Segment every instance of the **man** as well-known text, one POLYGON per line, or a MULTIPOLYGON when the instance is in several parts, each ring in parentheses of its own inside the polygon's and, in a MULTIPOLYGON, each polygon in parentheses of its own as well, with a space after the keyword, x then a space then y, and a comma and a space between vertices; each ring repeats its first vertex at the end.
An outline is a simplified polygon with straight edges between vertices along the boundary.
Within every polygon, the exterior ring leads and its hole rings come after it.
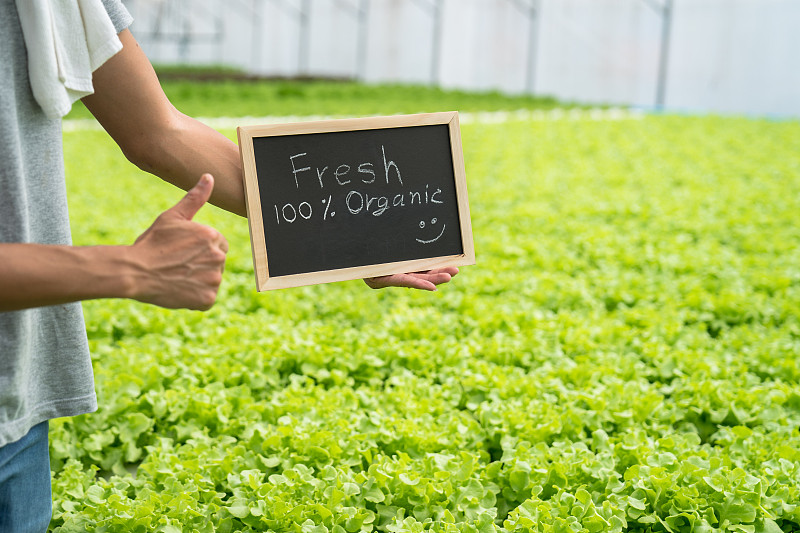
MULTIPOLYGON (((237 214, 246 215, 238 148, 226 137, 177 111, 165 97, 151 65, 127 28, 133 20, 118 0, 101 0, 123 48, 90 75, 94 93, 81 100, 121 148, 127 158, 141 168, 189 192, 174 206, 161 215, 131 246, 72 247, 70 243, 59 118, 49 118, 34 97, 29 74, 31 50, 27 49, 17 5, 33 0, 0 0, 0 533, 45 532, 51 516, 50 476, 47 437, 47 419, 93 412, 97 407, 80 300, 99 298, 128 298, 169 308, 210 309, 216 298, 229 243, 214 229, 191 221, 196 212, 208 201, 237 214)), ((457 273, 456 268, 421 273, 393 275, 365 280, 371 288, 397 286, 431 290, 457 273)), ((77 0, 88 4, 99 0, 77 0)))

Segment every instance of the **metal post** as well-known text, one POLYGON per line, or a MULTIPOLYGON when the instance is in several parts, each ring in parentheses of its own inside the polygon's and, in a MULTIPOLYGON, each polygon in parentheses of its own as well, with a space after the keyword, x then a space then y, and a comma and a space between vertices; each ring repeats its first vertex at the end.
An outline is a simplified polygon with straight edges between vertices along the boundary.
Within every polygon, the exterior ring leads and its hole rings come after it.
POLYGON ((248 12, 252 24, 251 29, 250 63, 248 67, 248 71, 253 72, 260 72, 262 49, 262 33, 263 11, 264 0, 228 0, 228 4, 227 8, 233 7, 242 12, 248 12))
POLYGON ((359 26, 358 30, 357 49, 357 78, 363 82, 366 77, 367 44, 368 42, 368 18, 369 0, 360 0, 360 4, 358 10, 358 22, 359 26))
POLYGON ((363 80, 366 74, 366 54, 368 34, 368 26, 369 0, 355 0, 354 4, 341 0, 334 0, 334 3, 346 12, 355 18, 358 27, 356 41, 356 78, 363 80))
POLYGON ((218 13, 214 15, 215 31, 215 37, 217 57, 216 60, 219 65, 223 64, 223 59, 224 55, 223 50, 224 35, 224 31, 225 25, 222 17, 218 13))
POLYGON ((262 42, 261 35, 262 31, 263 9, 263 4, 261 0, 252 0, 252 32, 251 37, 252 41, 251 48, 251 71, 261 72, 261 64, 262 42))
POLYGON ((300 7, 296 8, 291 3, 287 4, 282 0, 273 0, 278 6, 286 12, 297 16, 299 33, 298 44, 298 74, 304 75, 308 73, 310 33, 310 12, 311 0, 301 0, 300 7))
POLYGON ((661 46, 659 61, 659 65, 656 98, 656 107, 663 110, 665 106, 667 75, 670 43, 672 15, 672 0, 665 0, 662 10, 662 23, 661 46))
POLYGON ((442 43, 442 4, 443 0, 436 0, 433 8, 434 28, 433 45, 431 67, 431 82, 434 86, 438 86, 440 82, 441 45, 442 43))
POLYGON ((416 0, 416 3, 422 7, 428 9, 432 17, 434 26, 433 33, 432 55, 431 62, 431 82, 434 86, 439 84, 439 76, 441 55, 442 27, 442 6, 443 0, 416 0))
POLYGON ((526 92, 530 94, 534 94, 534 87, 536 67, 536 53, 537 29, 537 16, 539 10, 535 0, 531 4, 528 12, 529 22, 528 51, 528 56, 526 78, 526 92))
POLYGON ((518 10, 527 15, 529 23, 528 44, 526 67, 526 80, 525 84, 526 92, 532 94, 534 90, 536 63, 537 19, 539 8, 537 0, 531 0, 530 5, 522 0, 511 0, 513 4, 518 10))
MULTIPOLYGON (((188 16, 183 17, 183 31, 178 40, 178 46, 180 62, 184 64, 188 63, 188 52, 191 39, 191 24, 188 16)), ((180 12, 186 13, 189 11, 182 8, 180 12)), ((187 7, 188 6, 181 6, 181 8, 187 7)))
POLYGON ((309 69, 310 32, 310 14, 311 0, 302 0, 300 11, 298 15, 299 21, 299 29, 298 66, 300 75, 308 75, 309 69))
POLYGON ((665 105, 669 53, 671 32, 673 0, 663 0, 663 3, 658 3, 657 0, 643 0, 648 6, 661 16, 662 27, 661 28, 661 38, 659 54, 659 61, 656 88, 656 94, 655 105, 657 109, 663 109, 665 105))

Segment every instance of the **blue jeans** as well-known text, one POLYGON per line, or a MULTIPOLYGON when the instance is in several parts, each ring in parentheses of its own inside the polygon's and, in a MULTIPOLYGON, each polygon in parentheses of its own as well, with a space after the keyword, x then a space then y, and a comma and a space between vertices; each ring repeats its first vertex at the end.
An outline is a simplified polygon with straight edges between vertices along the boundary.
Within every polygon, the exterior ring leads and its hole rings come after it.
POLYGON ((43 533, 47 530, 52 514, 52 504, 48 438, 48 421, 35 425, 21 440, 0 447, 0 533, 43 533))

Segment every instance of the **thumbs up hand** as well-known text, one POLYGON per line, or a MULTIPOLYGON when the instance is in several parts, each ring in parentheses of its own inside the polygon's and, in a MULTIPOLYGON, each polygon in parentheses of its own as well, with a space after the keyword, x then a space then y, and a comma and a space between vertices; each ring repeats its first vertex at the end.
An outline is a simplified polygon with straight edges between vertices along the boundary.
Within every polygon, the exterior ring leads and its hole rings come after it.
POLYGON ((228 244, 225 238, 215 229, 192 221, 193 217, 210 198, 214 185, 213 177, 209 174, 204 174, 196 185, 174 206, 161 214, 155 221, 134 243, 129 257, 135 266, 133 299, 169 308, 185 308, 197 310, 207 310, 214 304, 221 281, 228 244))

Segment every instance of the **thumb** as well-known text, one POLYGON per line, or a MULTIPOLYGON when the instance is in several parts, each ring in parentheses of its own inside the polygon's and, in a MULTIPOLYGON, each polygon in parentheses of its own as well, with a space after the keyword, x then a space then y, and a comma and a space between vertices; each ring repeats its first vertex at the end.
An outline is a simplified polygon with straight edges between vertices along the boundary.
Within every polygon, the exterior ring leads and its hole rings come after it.
POLYGON ((212 175, 207 173, 202 175, 197 184, 187 192, 185 196, 174 206, 166 212, 187 220, 191 220, 200 209, 209 199, 213 190, 214 184, 214 180, 212 175))

